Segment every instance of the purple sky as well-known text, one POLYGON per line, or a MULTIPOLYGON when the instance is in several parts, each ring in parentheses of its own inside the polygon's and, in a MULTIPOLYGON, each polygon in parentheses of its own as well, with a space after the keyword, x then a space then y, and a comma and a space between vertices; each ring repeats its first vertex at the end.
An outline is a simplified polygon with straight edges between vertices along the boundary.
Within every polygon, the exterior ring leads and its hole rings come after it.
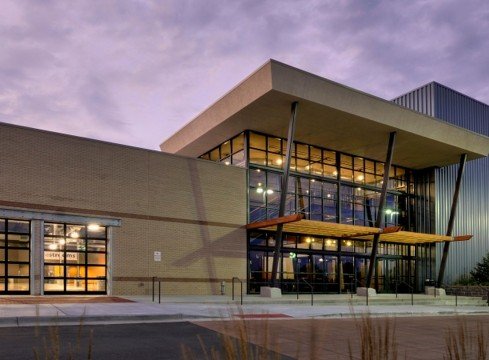
POLYGON ((489 104, 489 4, 488 0, 442 1, 376 1, 360 0, 286 1, 258 0, 252 1, 174 0, 156 1, 100 0, 94 1, 0 0, 0 121, 153 149, 246 76, 271 58, 370 93, 389 99, 434 80, 489 104))

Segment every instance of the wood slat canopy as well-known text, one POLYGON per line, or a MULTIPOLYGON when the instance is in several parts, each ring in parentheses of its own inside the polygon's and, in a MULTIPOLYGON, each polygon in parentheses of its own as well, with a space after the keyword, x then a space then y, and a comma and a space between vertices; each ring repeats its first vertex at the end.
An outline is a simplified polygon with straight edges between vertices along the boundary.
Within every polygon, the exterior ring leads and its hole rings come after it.
MULTIPOLYGON (((433 243, 449 241, 465 241, 471 239, 473 235, 455 236, 457 237, 441 235, 421 233, 404 231, 400 231, 395 233, 382 234, 380 237, 380 242, 386 242, 406 244, 416 244, 433 243)), ((356 239, 361 240, 371 240, 374 238, 371 236, 365 236, 356 239)))
POLYGON ((282 218, 273 219, 255 223, 247 224, 246 229, 255 229, 275 231, 278 223, 283 223, 283 232, 313 236, 318 236, 368 241, 372 240, 374 234, 381 234, 380 239, 381 242, 386 242, 406 244, 415 244, 432 243, 448 241, 466 241, 471 239, 473 235, 451 236, 401 231, 401 227, 397 226, 388 227, 383 229, 372 227, 353 225, 323 222, 321 221, 305 220, 299 215, 290 215, 282 218))

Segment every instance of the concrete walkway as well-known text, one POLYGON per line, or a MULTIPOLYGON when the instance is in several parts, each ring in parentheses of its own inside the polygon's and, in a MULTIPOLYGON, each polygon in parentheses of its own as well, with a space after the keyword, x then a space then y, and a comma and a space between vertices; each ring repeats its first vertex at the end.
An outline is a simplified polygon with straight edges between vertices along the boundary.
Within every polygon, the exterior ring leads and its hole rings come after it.
POLYGON ((150 322, 244 318, 294 318, 298 319, 317 318, 339 318, 368 313, 373 316, 401 316, 472 315, 489 315, 489 307, 482 301, 459 297, 455 307, 455 299, 451 297, 433 299, 424 295, 415 295, 413 307, 410 295, 400 295, 396 300, 395 295, 384 295, 369 299, 369 307, 365 303, 366 299, 347 295, 315 295, 313 307, 310 303, 310 296, 303 294, 298 301, 295 295, 288 295, 278 299, 269 299, 256 296, 245 296, 241 306, 238 298, 233 302, 229 296, 166 296, 161 299, 161 304, 152 301, 151 297, 124 296, 134 302, 102 303, 73 303, 71 298, 69 303, 43 304, 10 304, 0 305, 0 326, 26 326, 60 324, 58 325, 110 323, 150 322))

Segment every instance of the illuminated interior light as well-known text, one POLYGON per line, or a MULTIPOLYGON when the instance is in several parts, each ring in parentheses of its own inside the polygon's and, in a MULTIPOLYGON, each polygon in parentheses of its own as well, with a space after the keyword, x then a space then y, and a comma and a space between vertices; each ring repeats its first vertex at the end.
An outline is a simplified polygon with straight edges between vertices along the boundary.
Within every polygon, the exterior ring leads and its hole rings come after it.
POLYGON ((80 236, 78 232, 74 231, 70 234, 71 239, 72 238, 79 238, 79 236, 80 236))
POLYGON ((327 247, 328 246, 331 246, 332 245, 332 241, 328 239, 326 242, 327 247))
POLYGON ((323 258, 319 258, 319 262, 323 262, 325 260, 323 258))
POLYGON ((311 182, 315 182, 315 179, 311 179, 311 182))
POLYGON ((59 242, 60 245, 65 245, 66 241, 65 239, 60 239, 59 242))
POLYGON ((336 176, 338 175, 338 173, 335 169, 335 171, 333 171, 333 175, 336 176))
POLYGON ((260 194, 264 192, 263 188, 262 187, 258 187, 256 190, 256 192, 260 194))
POLYGON ((327 196, 327 198, 331 198, 331 194, 328 193, 327 196))
POLYGON ((347 246, 351 246, 352 244, 352 242, 351 241, 347 241, 346 244, 347 246))
POLYGON ((364 180, 364 176, 363 175, 359 175, 358 177, 357 175, 357 179, 360 181, 363 181, 364 180))
POLYGON ((273 194, 275 192, 271 189, 267 189, 266 193, 269 195, 273 194))
POLYGON ((57 249, 57 245, 54 243, 50 244, 49 244, 48 248, 51 250, 55 250, 57 249))
POLYGON ((99 231, 101 227, 99 226, 101 225, 97 224, 91 223, 93 224, 88 224, 87 228, 88 228, 89 231, 99 231))
POLYGON ((389 215, 393 213, 392 209, 386 209, 385 212, 388 216, 389 215))
POLYGON ((275 161, 276 165, 282 165, 283 164, 283 160, 280 158, 275 161))
POLYGON ((230 161, 225 161, 225 165, 230 165, 230 161))

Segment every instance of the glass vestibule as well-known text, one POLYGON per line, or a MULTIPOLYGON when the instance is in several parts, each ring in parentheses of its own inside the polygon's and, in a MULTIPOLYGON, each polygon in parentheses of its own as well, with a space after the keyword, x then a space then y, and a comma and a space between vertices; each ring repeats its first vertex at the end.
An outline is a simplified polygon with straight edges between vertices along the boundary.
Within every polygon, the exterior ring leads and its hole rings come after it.
POLYGON ((30 222, 26 221, 7 219, 0 219, 0 293, 8 294, 9 293, 29 293, 30 257, 30 222))
POLYGON ((44 293, 106 293, 107 267, 107 227, 96 225, 86 225, 55 223, 45 223, 44 228, 44 293))
MULTIPOLYGON (((372 245, 371 241, 341 240, 337 239, 289 234, 285 233, 279 270, 281 287, 283 292, 309 292, 310 288, 305 281, 312 285, 316 293, 328 293, 355 292, 357 287, 364 286, 369 264, 369 257, 372 245)), ((397 285, 400 291, 408 291, 415 281, 416 258, 414 254, 414 249, 410 249, 408 245, 384 243, 379 243, 379 252, 372 285, 380 292, 394 292, 397 285)), ((269 285, 271 274, 275 241, 273 232, 251 231, 249 235, 249 267, 248 271, 249 285, 248 292, 253 293, 260 293, 260 287, 269 285)))

